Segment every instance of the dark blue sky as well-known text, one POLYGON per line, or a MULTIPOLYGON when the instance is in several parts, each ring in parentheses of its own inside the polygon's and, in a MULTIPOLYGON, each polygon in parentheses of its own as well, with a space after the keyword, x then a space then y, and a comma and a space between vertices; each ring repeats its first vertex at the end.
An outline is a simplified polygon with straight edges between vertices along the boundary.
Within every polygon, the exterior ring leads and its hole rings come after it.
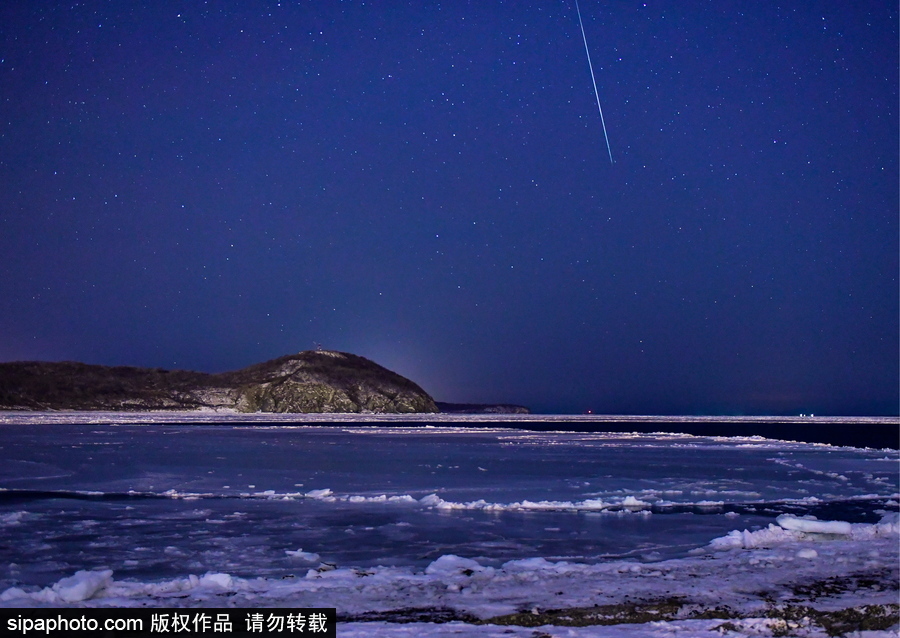
POLYGON ((0 360, 63 360, 222 371, 321 345, 363 355, 412 378, 441 401, 519 402, 539 411, 661 413, 898 413, 898 41, 896 2, 581 2, 581 8, 615 163, 610 164, 573 1, 231 2, 34 2, 9 0, 0 9, 0 360))

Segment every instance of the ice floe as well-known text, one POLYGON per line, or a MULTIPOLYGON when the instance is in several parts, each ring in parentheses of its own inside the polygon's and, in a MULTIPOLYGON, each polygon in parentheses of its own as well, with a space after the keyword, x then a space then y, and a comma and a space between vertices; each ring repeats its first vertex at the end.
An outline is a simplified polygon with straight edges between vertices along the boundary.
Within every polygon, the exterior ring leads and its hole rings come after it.
POLYGON ((537 626, 550 636, 775 635, 824 636, 826 625, 858 612, 884 615, 879 635, 896 635, 899 517, 892 512, 877 523, 836 525, 841 522, 786 517, 758 532, 731 532, 727 542, 712 542, 711 553, 647 564, 628 561, 589 563, 547 560, 541 557, 514 560, 495 567, 456 554, 440 556, 423 569, 384 567, 365 569, 322 566, 292 578, 241 578, 218 572, 156 582, 113 580, 110 570, 77 573, 43 589, 10 588, 0 594, 0 605, 8 607, 54 606, 179 607, 204 606, 277 607, 337 606, 341 620, 339 636, 532 636, 537 626), (581 628, 565 626, 567 617, 589 624, 581 628), (658 621, 645 622, 648 615, 657 614, 658 621))

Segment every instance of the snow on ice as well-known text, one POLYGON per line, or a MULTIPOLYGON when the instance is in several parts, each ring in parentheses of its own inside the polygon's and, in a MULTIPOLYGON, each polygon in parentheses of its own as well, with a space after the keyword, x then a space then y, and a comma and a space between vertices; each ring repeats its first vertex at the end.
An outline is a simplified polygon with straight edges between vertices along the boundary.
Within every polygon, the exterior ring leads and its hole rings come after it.
POLYGON ((114 422, 85 423, 83 416, 48 415, 0 425, 0 443, 8 463, 0 468, 0 530, 0 607, 338 607, 341 637, 472 636, 597 638, 611 636, 824 636, 863 628, 862 636, 897 636, 900 529, 897 453, 750 438, 732 439, 680 435, 526 432, 502 429, 295 426, 282 419, 260 426, 224 425, 222 415, 204 415, 207 425, 179 426, 169 414, 156 424, 129 425, 130 414, 114 422))
MULTIPOLYGON (((822 614, 850 608, 889 608, 896 603, 898 547, 898 516, 892 512, 875 524, 847 524, 850 533, 831 533, 835 526, 811 526, 816 531, 789 529, 798 519, 755 532, 743 532, 740 544, 732 533, 691 557, 650 563, 614 561, 591 564, 531 558, 510 561, 493 568, 472 559, 451 555, 440 556, 422 570, 399 568, 309 570, 297 579, 239 578, 218 572, 158 582, 114 581, 111 571, 81 572, 35 592, 12 587, 0 594, 0 605, 14 607, 79 605, 127 607, 132 606, 184 607, 189 606, 283 607, 337 606, 344 620, 339 635, 377 636, 514 635, 532 636, 520 624, 512 628, 474 624, 486 620, 508 621, 510 615, 523 614, 541 618, 559 617, 557 610, 594 610, 599 614, 626 603, 658 610, 660 620, 638 626, 630 623, 577 628, 545 626, 542 631, 551 636, 765 635, 785 628, 770 616, 773 609, 808 608, 822 614), (380 615, 395 620, 419 619, 411 624, 379 621, 380 615), (448 624, 422 621, 430 615, 451 620, 448 624), (718 610, 718 618, 705 618, 711 610, 718 610), (720 628, 727 622, 732 629, 727 633, 720 628)), ((797 624, 789 635, 826 635, 813 616, 797 624)), ((885 630, 878 635, 896 635, 895 630, 885 630)))

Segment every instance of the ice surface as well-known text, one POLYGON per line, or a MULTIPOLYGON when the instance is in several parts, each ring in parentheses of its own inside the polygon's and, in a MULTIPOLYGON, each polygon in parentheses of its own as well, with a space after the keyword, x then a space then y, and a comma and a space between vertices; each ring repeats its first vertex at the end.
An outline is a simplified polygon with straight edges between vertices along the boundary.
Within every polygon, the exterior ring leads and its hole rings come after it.
POLYGON ((776 518, 778 525, 770 524, 765 528, 756 531, 742 530, 733 530, 723 537, 713 539, 708 547, 716 550, 740 548, 748 549, 774 546, 801 541, 813 541, 830 540, 836 537, 863 542, 875 538, 896 536, 900 531, 897 513, 891 513, 883 516, 879 522, 873 525, 857 524, 841 521, 817 521, 814 517, 800 518, 790 515, 782 515, 776 518))
MULTIPOLYGON (((84 416, 0 424, 0 447, 6 463, 0 465, 0 604, 7 606, 57 605, 174 606, 338 606, 345 619, 340 635, 533 635, 534 629, 474 627, 470 619, 536 610, 539 617, 547 610, 679 598, 690 610, 723 603, 736 611, 735 632, 783 632, 766 617, 764 591, 778 600, 833 608, 896 602, 898 523, 898 457, 892 452, 792 443, 757 438, 729 439, 659 434, 541 433, 499 429, 289 426, 202 425, 83 423, 84 416), (825 580, 831 593, 815 598, 803 588, 825 580), (430 617, 452 622, 392 623, 430 617), (420 609, 421 617, 403 617, 403 609, 420 609)), ((721 620, 691 619, 685 610, 680 617, 632 626, 540 629, 549 635, 720 635, 721 620)))
POLYGON ((300 561, 314 563, 318 563, 321 561, 321 557, 315 553, 302 551, 302 548, 297 550, 285 550, 285 553, 289 556, 300 561))
POLYGON ((38 591, 29 593, 17 587, 10 588, 0 593, 0 606, 40 606, 44 605, 61 606, 83 602, 95 598, 101 597, 104 590, 112 584, 112 570, 89 571, 79 570, 74 575, 63 578, 51 586, 38 591))
POLYGON ((808 534, 834 534, 848 536, 852 533, 852 528, 851 524, 843 521, 819 521, 814 516, 809 516, 801 518, 788 514, 784 514, 776 518, 776 522, 783 528, 789 530, 794 530, 808 534))
MULTIPOLYGON (((446 625, 423 622, 400 624, 375 622, 382 613, 400 620, 435 615, 488 619, 519 612, 551 616, 554 609, 583 609, 664 601, 680 601, 658 621, 638 626, 624 625, 570 630, 564 627, 546 627, 550 636, 703 635, 711 635, 727 619, 721 616, 713 622, 692 620, 692 614, 716 608, 730 617, 733 626, 752 635, 826 635, 812 622, 792 628, 765 616, 775 607, 804 606, 821 612, 896 604, 898 571, 898 531, 895 515, 874 524, 852 524, 861 541, 840 540, 826 534, 813 541, 797 536, 803 533, 772 526, 784 534, 768 548, 738 548, 648 564, 619 560, 590 563, 551 561, 538 557, 515 560, 494 567, 470 558, 444 554, 422 569, 389 567, 362 570, 348 567, 324 571, 314 569, 294 578, 241 578, 222 573, 154 581, 112 580, 107 572, 80 573, 68 581, 91 594, 68 601, 93 606, 136 606, 171 607, 223 605, 242 607, 338 606, 345 620, 339 635, 371 635, 378 636, 513 635, 534 636, 515 627, 475 626, 470 621, 452 623, 452 634, 446 625)), ((58 593, 69 586, 65 579, 49 587, 33 591, 14 588, 0 594, 0 605, 21 607, 65 604, 58 593)))
POLYGON ((94 596, 111 582, 112 570, 104 570, 95 572, 79 571, 73 576, 61 579, 52 588, 62 601, 69 603, 80 602, 88 599, 94 596))
POLYGON ((427 575, 441 575, 445 576, 461 574, 467 572, 484 571, 486 568, 482 566, 477 562, 473 560, 453 555, 444 555, 439 558, 427 566, 423 572, 427 575))

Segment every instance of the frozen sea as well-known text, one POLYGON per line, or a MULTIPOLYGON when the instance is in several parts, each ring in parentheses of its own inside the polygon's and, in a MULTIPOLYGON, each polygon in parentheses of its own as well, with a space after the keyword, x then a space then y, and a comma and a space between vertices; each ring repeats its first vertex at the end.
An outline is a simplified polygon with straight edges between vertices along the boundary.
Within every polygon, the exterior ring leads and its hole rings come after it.
MULTIPOLYGON (((695 436, 686 434, 565 431, 531 431, 464 420, 422 417, 413 428, 388 418, 367 423, 328 416, 328 425, 294 415, 252 419, 224 414, 116 414, 2 413, 0 421, 0 606, 147 606, 338 607, 341 635, 502 635, 507 636, 722 635, 724 622, 731 635, 774 635, 787 628, 796 635, 825 635, 836 613, 896 614, 898 570, 898 450, 850 447, 752 437, 695 436), (709 608, 728 608, 712 619, 709 608), (605 613, 619 620, 599 623, 605 613)), ((888 619, 870 635, 897 635, 896 623, 888 619)), ((661 430, 679 430, 677 422, 659 422, 661 430)), ((553 428, 554 420, 547 416, 540 427, 553 428)))

